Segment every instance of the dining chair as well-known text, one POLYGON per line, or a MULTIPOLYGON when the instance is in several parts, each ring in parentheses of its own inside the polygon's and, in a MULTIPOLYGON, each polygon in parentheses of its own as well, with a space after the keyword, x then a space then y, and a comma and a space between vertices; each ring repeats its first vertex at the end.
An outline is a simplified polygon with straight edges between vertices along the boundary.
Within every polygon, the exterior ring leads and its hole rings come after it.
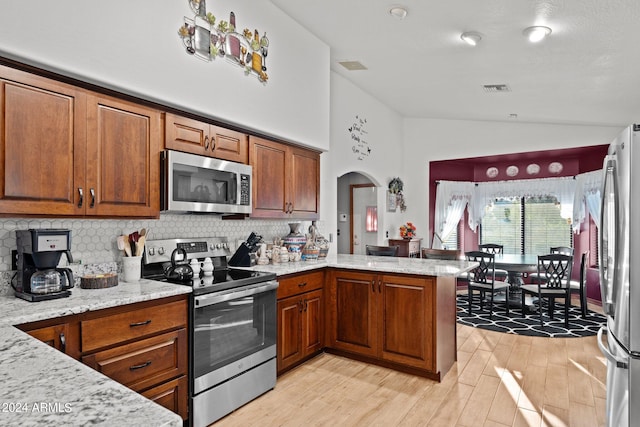
POLYGON ((571 293, 578 293, 580 302, 581 314, 583 318, 586 318, 588 311, 587 307, 586 284, 586 277, 589 255, 589 251, 587 251, 581 255, 580 272, 578 280, 571 280, 570 283, 571 293))
POLYGON ((472 251, 464 253, 467 261, 476 262, 480 264, 467 273, 469 310, 470 315, 472 312, 473 291, 479 291, 480 305, 481 310, 484 310, 484 301, 487 293, 490 293, 490 319, 492 319, 495 293, 506 291, 505 306, 506 304, 506 315, 509 316, 509 283, 495 280, 495 254, 479 251, 472 251))
POLYGON ((463 258, 463 254, 461 250, 434 249, 430 248, 422 248, 422 258, 430 259, 447 260, 459 260, 463 258))
MULTIPOLYGON (((549 252, 551 254, 562 254, 574 256, 574 249, 570 247, 562 246, 558 246, 556 247, 550 247, 549 252)), ((538 274, 537 272, 533 272, 529 274, 532 283, 537 283, 538 278, 538 274)), ((542 278, 544 281, 544 276, 542 278)))
POLYGON ((389 256, 393 257, 397 256, 399 250, 399 246, 384 246, 366 245, 366 255, 383 256, 389 256))
MULTIPOLYGON (((478 246, 481 251, 497 255, 500 254, 500 255, 504 253, 504 246, 500 244, 490 243, 480 244, 478 246)), ((495 272, 496 279, 503 281, 507 281, 508 275, 508 271, 501 269, 496 269, 495 272)))
POLYGON ((544 299, 548 299, 548 308, 549 316, 553 321, 555 306, 555 298, 564 298, 565 302, 565 327, 569 327, 569 313, 571 290, 569 283, 571 278, 571 274, 573 259, 572 255, 558 254, 539 255, 538 257, 536 284, 524 284, 519 288, 522 292, 522 317, 525 317, 525 297, 527 294, 538 297, 538 309, 540 317, 540 325, 543 326, 542 307, 544 299))

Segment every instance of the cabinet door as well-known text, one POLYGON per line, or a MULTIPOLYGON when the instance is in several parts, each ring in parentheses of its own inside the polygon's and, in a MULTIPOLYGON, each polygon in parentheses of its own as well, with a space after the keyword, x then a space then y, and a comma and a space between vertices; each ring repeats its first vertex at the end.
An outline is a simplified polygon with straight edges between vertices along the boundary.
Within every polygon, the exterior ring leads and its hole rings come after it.
POLYGON ((323 337, 324 314, 323 307, 323 290, 318 290, 307 293, 302 296, 303 307, 302 318, 302 344, 304 357, 321 350, 324 346, 323 337))
POLYGON ((304 308, 303 299, 299 296, 295 296, 278 301, 277 305, 278 319, 277 325, 278 329, 277 340, 278 338, 277 351, 277 370, 280 372, 299 361, 304 356, 302 345, 302 313, 304 308))
POLYGON ((186 375, 164 383, 160 385, 147 390, 141 393, 144 396, 158 404, 178 414, 185 420, 188 418, 188 380, 186 375))
POLYGON ((287 212, 289 207, 285 192, 287 172, 287 146, 260 138, 250 136, 250 163, 253 168, 253 187, 252 192, 253 204, 252 217, 279 218, 286 218, 290 216, 287 212))
POLYGON ((291 205, 290 210, 293 217, 307 219, 317 219, 319 210, 320 168, 320 156, 318 152, 291 147, 290 163, 288 169, 290 173, 290 177, 287 181, 288 185, 288 200, 291 205))
POLYGON ((159 111, 135 104, 96 94, 89 94, 88 101, 87 174, 85 194, 86 212, 89 215, 141 217, 159 217, 161 115, 159 111))
POLYGON ((331 344, 334 348, 370 356, 377 356, 377 331, 376 298, 378 291, 375 275, 342 271, 337 271, 331 287, 331 344))
POLYGON ((200 121, 176 115, 170 113, 166 113, 165 118, 165 148, 202 155, 206 155, 211 145, 209 138, 209 125, 200 121))
POLYGON ((248 157, 248 135, 243 133, 220 127, 211 125, 210 128, 211 154, 213 157, 245 164, 249 164, 248 157))
POLYGON ((0 67, 0 213, 19 214, 71 215, 83 213, 84 207, 78 207, 78 189, 83 186, 85 162, 86 112, 86 97, 82 91, 67 85, 5 67, 0 67))
POLYGON ((64 353, 67 353, 67 340, 69 337, 69 325, 64 323, 26 331, 31 336, 64 353))
POLYGON ((410 366, 431 370, 435 369, 435 360, 433 340, 434 333, 433 312, 433 280, 408 276, 382 275, 380 279, 382 291, 380 303, 380 320, 379 337, 381 344, 381 355, 384 359, 410 366))

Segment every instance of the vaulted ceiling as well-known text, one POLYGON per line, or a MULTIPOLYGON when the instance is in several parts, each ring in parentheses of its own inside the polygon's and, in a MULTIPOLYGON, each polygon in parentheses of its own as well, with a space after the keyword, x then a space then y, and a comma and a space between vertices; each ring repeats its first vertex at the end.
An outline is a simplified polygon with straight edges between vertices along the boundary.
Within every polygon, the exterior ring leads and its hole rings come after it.
POLYGON ((640 37, 640 0, 402 0, 394 4, 383 0, 270 0, 278 7, 327 44, 331 50, 331 69, 405 117, 509 121, 543 123, 609 125, 622 126, 640 120, 640 57, 637 47, 640 37), (552 28, 552 33, 540 43, 531 43, 523 36, 523 29, 533 25, 543 25, 552 28), (477 31, 483 36, 475 48, 462 41, 459 35, 466 31, 477 31), (400 4, 409 12, 403 20, 392 17, 388 10, 400 4), (338 63, 345 61, 358 61, 368 69, 349 71, 338 63), (506 84, 511 91, 487 93, 483 85, 506 84))

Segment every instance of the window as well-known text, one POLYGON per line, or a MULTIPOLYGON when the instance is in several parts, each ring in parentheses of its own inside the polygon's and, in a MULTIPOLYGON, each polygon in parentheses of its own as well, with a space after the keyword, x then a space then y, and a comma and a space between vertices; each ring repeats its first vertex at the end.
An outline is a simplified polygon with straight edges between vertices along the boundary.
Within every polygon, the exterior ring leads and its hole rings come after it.
POLYGON ((458 249, 459 246, 458 241, 458 234, 459 226, 454 229, 444 241, 443 244, 443 249, 458 249))
POLYGON ((525 197, 517 199, 496 199, 481 222, 480 243, 499 243, 503 245, 505 253, 540 254, 548 253, 550 247, 559 246, 566 246, 573 247, 571 226, 566 219, 561 217, 558 203, 555 197, 525 197))

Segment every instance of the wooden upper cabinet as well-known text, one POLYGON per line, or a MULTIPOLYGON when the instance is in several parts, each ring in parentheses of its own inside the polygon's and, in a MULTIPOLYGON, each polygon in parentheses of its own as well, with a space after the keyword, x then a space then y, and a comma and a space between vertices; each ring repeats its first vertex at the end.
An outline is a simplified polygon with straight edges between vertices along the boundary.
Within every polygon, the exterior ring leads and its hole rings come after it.
POLYGON ((248 138, 246 134, 170 113, 165 116, 166 127, 165 148, 201 155, 247 164, 248 160, 248 138))
POLYGON ((86 97, 84 92, 74 87, 28 74, 11 68, 0 66, 0 213, 10 214, 74 215, 84 213, 84 208, 76 206, 77 189, 83 185, 85 167, 86 115, 86 97))
POLYGON ((136 216, 151 217, 159 215, 159 201, 161 133, 161 113, 157 110, 117 99, 96 94, 91 94, 88 98, 87 158, 85 198, 87 215, 114 216, 136 216))
POLYGON ((22 215, 159 217, 159 170, 162 130, 161 113, 154 109, 104 96, 72 86, 10 68, 0 66, 0 192, 0 213, 22 215))
POLYGON ((250 136, 249 140, 250 154, 249 159, 253 169, 253 217, 279 218, 318 219, 319 208, 320 156, 318 152, 291 146, 257 137, 250 136))

